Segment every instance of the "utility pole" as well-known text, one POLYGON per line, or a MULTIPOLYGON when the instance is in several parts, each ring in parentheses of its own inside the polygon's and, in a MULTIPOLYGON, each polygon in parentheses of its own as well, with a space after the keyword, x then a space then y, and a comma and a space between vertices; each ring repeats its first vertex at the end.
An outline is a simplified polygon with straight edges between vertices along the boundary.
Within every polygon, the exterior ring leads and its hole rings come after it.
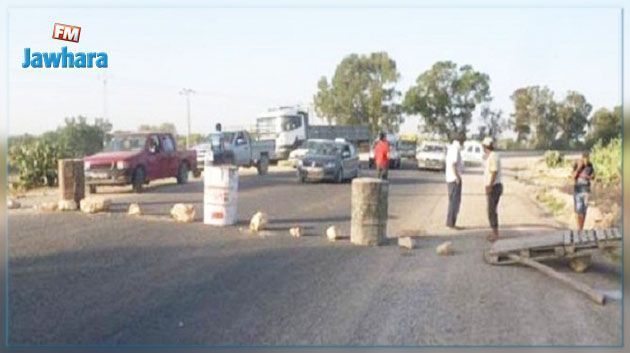
POLYGON ((186 96, 187 108, 187 127, 186 144, 186 148, 189 149, 190 147, 191 121, 190 116, 190 96, 196 93, 195 91, 189 88, 184 88, 178 93, 181 95, 186 96))
POLYGON ((102 111, 103 116, 102 116, 104 121, 108 121, 109 116, 108 115, 108 94, 107 87, 108 79, 112 77, 106 73, 102 73, 104 74, 99 75, 98 80, 102 81, 103 87, 103 113, 102 111))

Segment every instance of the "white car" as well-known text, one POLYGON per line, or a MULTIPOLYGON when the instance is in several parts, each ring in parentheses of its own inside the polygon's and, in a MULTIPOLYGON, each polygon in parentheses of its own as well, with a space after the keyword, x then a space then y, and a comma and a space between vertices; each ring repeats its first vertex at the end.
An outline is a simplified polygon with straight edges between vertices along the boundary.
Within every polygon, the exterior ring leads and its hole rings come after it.
POLYGON ((465 141, 463 147, 461 151, 462 158, 465 164, 472 165, 482 165, 484 158, 484 153, 483 148, 480 142, 472 140, 474 141, 465 141))
POLYGON ((438 142, 423 142, 417 149, 416 155, 417 163, 419 169, 424 169, 445 170, 445 164, 447 147, 445 144, 438 142))

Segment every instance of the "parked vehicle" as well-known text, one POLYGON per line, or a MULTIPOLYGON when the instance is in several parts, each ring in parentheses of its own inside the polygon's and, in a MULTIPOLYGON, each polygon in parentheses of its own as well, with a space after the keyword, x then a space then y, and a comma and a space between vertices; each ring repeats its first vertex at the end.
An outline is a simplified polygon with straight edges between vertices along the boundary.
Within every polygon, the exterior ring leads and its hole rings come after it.
MULTIPOLYGON (((398 142, 396 135, 392 134, 387 134, 386 138, 389 143, 389 155, 388 153, 389 161, 389 169, 400 169, 402 164, 401 156, 397 148, 398 142)), ((368 164, 369 168, 375 168, 374 153, 374 148, 378 140, 377 138, 373 143, 370 149, 369 156, 369 160, 368 164)))
POLYGON ((271 160, 275 159, 275 140, 255 140, 247 131, 241 130, 236 131, 222 132, 211 133, 205 143, 196 146, 198 162, 201 169, 208 154, 212 154, 209 157, 213 164, 227 164, 237 166, 251 167, 256 166, 259 175, 263 175, 267 173, 269 164, 271 160))
POLYGON ((355 147, 351 144, 345 141, 321 140, 313 142, 304 157, 298 162, 297 169, 298 182, 329 180, 340 183, 346 180, 350 180, 358 176, 359 172, 359 159, 355 147))
POLYGON ((144 185, 156 179, 175 177, 180 185, 188 182, 188 174, 192 171, 197 177, 200 173, 197 167, 196 151, 178 151, 175 140, 170 133, 121 133, 113 135, 103 152, 84 158, 85 180, 91 193, 97 193, 97 186, 104 185, 132 185, 134 192, 141 192, 144 185))
POLYGON ((479 165, 483 163, 484 155, 483 148, 480 142, 472 140, 470 141, 465 141, 463 146, 461 155, 463 160, 465 164, 472 165, 479 165))
POLYGON ((276 143, 276 149, 275 154, 278 159, 287 159, 291 151, 299 147, 302 143, 308 139, 324 139, 333 140, 340 138, 356 145, 370 140, 370 133, 369 126, 365 125, 310 125, 307 111, 298 107, 278 107, 280 108, 271 109, 259 115, 256 122, 256 132, 261 138, 270 139, 274 139, 276 143))
POLYGON ((403 140, 399 140, 397 144, 397 150, 399 151, 401 158, 415 159, 416 153, 417 146, 415 141, 403 140))
POLYGON ((416 155, 417 164, 419 169, 424 169, 445 170, 445 163, 446 157, 447 147, 444 143, 436 142, 424 142, 418 147, 416 155))

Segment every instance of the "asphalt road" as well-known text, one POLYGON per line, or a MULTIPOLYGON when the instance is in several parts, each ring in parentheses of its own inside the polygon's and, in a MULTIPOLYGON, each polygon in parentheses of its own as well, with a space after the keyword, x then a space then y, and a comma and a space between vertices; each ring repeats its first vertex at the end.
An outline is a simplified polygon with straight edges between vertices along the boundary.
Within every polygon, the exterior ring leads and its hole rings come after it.
MULTIPOLYGON (((594 304, 580 294, 533 270, 516 266, 494 267, 483 263, 482 252, 488 246, 480 233, 452 236, 457 252, 449 257, 438 257, 433 250, 444 238, 426 236, 420 249, 405 251, 394 245, 372 248, 355 247, 347 241, 329 243, 323 236, 324 229, 333 223, 348 234, 350 214, 350 184, 297 184, 292 173, 241 177, 239 197, 240 227, 214 228, 199 223, 176 224, 165 219, 173 202, 190 202, 202 205, 202 184, 198 181, 183 186, 165 185, 150 188, 142 195, 125 194, 115 199, 114 212, 106 214, 52 213, 12 212, 9 217, 10 262, 9 337, 10 344, 108 344, 313 345, 619 345, 621 341, 621 302, 612 298, 604 307, 594 304), (261 209, 271 216, 270 230, 261 237, 242 231, 251 215, 261 209), (140 202, 149 217, 132 219, 124 213, 130 201, 140 202), (293 240, 286 230, 297 223, 307 228, 307 236, 293 240)), ((445 189, 440 173, 405 170, 391 172, 390 212, 394 228, 411 228, 436 205, 426 197, 444 197, 445 189)), ((579 275, 568 272, 564 263, 552 264, 560 270, 595 287, 618 291, 621 267, 597 258, 592 270, 579 275)))

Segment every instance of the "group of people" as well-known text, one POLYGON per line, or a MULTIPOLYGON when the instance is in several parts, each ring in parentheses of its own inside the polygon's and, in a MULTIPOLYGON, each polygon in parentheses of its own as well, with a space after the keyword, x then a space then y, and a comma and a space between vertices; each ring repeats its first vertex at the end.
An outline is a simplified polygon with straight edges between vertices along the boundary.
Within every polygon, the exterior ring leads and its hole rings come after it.
MULTIPOLYGON (((497 240, 499 236, 498 225, 498 217, 497 210, 499 201, 503 191, 503 186, 501 180, 501 165, 499 156, 495 151, 493 139, 488 137, 482 142, 485 154, 484 177, 485 189, 485 193, 487 197, 487 210, 489 222, 493 232, 488 236, 488 240, 493 241, 497 240)), ((448 193, 448 206, 446 226, 450 228, 457 229, 456 223, 461 203, 462 187, 462 175, 464 166, 461 154, 461 149, 465 140, 465 134, 459 134, 448 147, 446 159, 445 175, 448 193)), ((388 156, 389 150, 389 144, 384 133, 380 133, 379 138, 374 147, 374 157, 378 178, 387 180, 388 174, 389 160, 388 156)))
MULTIPOLYGON (((482 146, 484 150, 484 190, 487 201, 487 215, 492 232, 488 235, 487 239, 492 242, 496 241, 499 237, 498 222, 498 214, 497 212, 499 201, 503 192, 503 185, 501 179, 501 163, 499 155, 495 150, 493 138, 487 137, 482 140, 482 146)), ((447 213, 446 226, 452 229, 459 229, 456 225, 461 203, 462 189, 462 176, 464 165, 461 155, 461 151, 465 138, 465 134, 459 134, 448 147, 445 163, 445 177, 447 185, 448 199, 448 208, 447 213)))
MULTIPOLYGON (((499 239, 498 206, 503 190, 500 155, 495 151, 495 141, 490 137, 485 137, 481 144, 484 151, 483 176, 487 207, 487 215, 491 231, 487 238, 491 243, 499 239)), ((465 134, 462 133, 454 138, 448 147, 445 162, 445 177, 448 195, 448 205, 446 221, 446 227, 453 229, 460 229, 456 224, 462 197, 462 176, 464 165, 461 154, 461 150, 465 140, 465 134)), ((578 230, 583 230, 585 221, 592 181, 595 173, 594 167, 590 161, 588 152, 584 152, 573 168, 572 178, 574 182, 574 207, 576 215, 578 230)), ((374 155, 378 178, 387 180, 388 174, 389 160, 388 156, 389 148, 385 133, 381 133, 374 149, 374 155)))

